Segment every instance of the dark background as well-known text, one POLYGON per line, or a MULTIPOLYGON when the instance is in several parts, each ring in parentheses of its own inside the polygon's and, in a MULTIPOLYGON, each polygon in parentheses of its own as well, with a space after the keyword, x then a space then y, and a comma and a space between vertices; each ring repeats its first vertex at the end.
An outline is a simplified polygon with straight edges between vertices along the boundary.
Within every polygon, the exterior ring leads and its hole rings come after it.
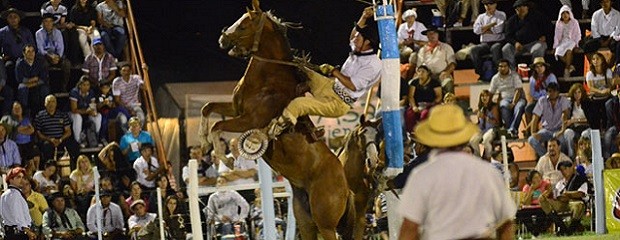
MULTIPOLYGON (((199 82, 239 80, 247 64, 246 60, 228 56, 226 51, 219 48, 217 41, 223 28, 231 25, 246 11, 246 7, 251 7, 251 0, 131 0, 142 47, 149 69, 150 76, 155 89, 168 82, 199 82)), ((303 24, 303 29, 289 29, 288 34, 292 47, 311 53, 314 63, 323 63, 342 64, 348 55, 348 34, 366 5, 355 0, 332 1, 322 0, 262 0, 261 10, 270 10, 285 21, 303 24)), ((47 0, 0 0, 3 9, 13 7, 26 12, 39 12, 41 5, 47 0)), ((28 17, 21 21, 34 32, 39 28, 40 17, 28 17)), ((70 9, 77 0, 63 0, 61 4, 70 9)), ((7 23, 2 19, 0 27, 7 23)))

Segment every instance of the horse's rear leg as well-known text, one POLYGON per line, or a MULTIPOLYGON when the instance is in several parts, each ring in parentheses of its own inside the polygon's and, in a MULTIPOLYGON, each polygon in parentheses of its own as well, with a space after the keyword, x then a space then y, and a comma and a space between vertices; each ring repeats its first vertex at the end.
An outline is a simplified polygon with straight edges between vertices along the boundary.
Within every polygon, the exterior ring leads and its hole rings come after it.
POLYGON ((308 204, 307 200, 300 200, 299 195, 302 194, 307 194, 305 193, 296 193, 304 190, 294 191, 294 198, 293 207, 294 213, 300 234, 302 240, 316 240, 317 236, 318 230, 310 214, 307 210, 308 209, 306 205, 308 204))

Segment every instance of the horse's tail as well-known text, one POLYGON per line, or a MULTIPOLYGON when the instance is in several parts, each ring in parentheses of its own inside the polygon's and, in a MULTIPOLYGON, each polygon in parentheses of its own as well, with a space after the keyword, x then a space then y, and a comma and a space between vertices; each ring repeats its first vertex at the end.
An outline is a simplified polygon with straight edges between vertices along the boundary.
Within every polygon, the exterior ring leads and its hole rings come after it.
POLYGON ((338 232, 343 240, 353 239, 356 220, 355 204, 354 193, 349 190, 345 211, 338 224, 337 228, 338 232))

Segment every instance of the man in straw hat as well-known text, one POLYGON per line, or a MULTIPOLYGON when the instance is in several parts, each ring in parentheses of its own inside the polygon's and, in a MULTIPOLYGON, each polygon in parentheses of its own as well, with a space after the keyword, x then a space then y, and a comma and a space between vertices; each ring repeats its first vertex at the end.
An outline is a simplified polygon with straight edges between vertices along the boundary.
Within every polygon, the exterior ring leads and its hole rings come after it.
POLYGON ((404 218, 400 233, 400 239, 484 239, 488 238, 507 239, 514 239, 514 232, 512 220, 517 212, 514 202, 508 193, 503 181, 495 168, 479 158, 461 151, 462 147, 468 144, 469 139, 479 131, 476 125, 467 120, 460 107, 452 104, 447 104, 434 107, 431 111, 428 119, 419 123, 415 129, 416 141, 432 148, 428 161, 412 172, 405 186, 401 199, 400 211, 404 218))
POLYGON ((30 228, 31 222, 32 222, 26 198, 23 194, 21 188, 26 184, 25 175, 25 168, 17 167, 10 170, 4 179, 9 185, 9 186, 0 197, 0 215, 4 229, 6 239, 20 240, 35 239, 36 235, 30 228))

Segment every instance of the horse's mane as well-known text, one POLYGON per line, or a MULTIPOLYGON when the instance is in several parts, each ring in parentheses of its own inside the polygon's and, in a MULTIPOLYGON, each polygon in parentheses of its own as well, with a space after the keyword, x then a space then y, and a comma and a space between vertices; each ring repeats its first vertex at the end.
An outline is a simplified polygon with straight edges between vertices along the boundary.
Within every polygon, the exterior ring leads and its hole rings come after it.
POLYGON ((265 15, 274 23, 275 29, 276 31, 281 32, 288 40, 287 33, 287 29, 290 28, 297 29, 301 29, 302 27, 300 23, 286 22, 274 15, 274 13, 270 10, 265 12, 265 15))

